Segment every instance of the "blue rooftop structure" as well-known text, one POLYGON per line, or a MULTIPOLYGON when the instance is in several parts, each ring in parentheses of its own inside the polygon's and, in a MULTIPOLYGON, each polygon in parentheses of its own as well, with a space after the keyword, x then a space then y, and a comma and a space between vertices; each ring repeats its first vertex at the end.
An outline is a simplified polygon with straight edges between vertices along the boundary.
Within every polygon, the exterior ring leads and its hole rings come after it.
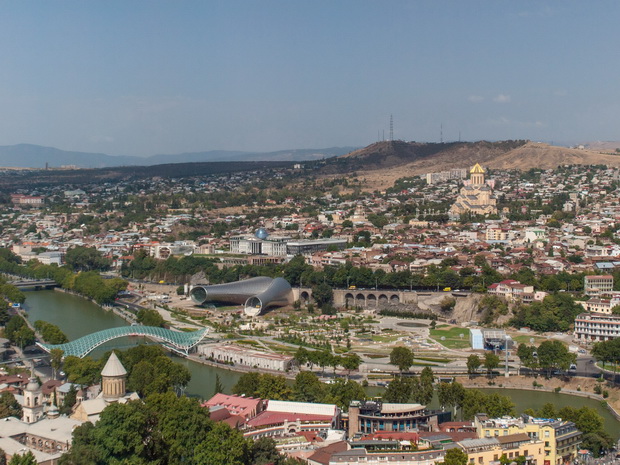
POLYGON ((99 346, 113 339, 130 336, 145 336, 160 341, 174 350, 181 352, 187 355, 190 349, 199 343, 205 336, 208 331, 208 327, 197 331, 189 332, 175 331, 159 327, 133 325, 108 329, 94 333, 88 335, 64 344, 48 344, 38 343, 36 344, 48 353, 53 349, 61 349, 64 353, 64 357, 69 356, 74 356, 82 358, 99 346))

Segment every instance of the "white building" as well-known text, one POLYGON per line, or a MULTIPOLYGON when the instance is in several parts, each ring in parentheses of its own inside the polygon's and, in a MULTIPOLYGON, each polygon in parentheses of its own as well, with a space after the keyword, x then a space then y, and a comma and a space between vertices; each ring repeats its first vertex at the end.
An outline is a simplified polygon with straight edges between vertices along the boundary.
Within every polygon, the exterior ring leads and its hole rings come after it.
POLYGON ((198 346, 198 352, 206 357, 218 362, 232 363, 236 365, 242 365, 260 369, 264 369, 276 371, 286 371, 291 368, 293 361, 292 356, 262 352, 248 348, 230 344, 206 344, 198 346))
POLYGON ((610 340, 620 336, 620 316, 599 314, 582 313, 576 317, 575 322, 574 337, 577 341, 586 342, 594 342, 610 340))

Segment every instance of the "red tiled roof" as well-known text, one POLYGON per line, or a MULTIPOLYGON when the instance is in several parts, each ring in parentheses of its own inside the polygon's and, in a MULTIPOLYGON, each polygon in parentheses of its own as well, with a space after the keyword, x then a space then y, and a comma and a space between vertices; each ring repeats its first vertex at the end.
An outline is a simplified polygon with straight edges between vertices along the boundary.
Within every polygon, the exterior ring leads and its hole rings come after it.
POLYGON ((419 434, 415 432, 376 432, 371 434, 367 435, 362 438, 364 440, 371 440, 375 439, 390 440, 399 440, 412 441, 417 443, 419 438, 419 434))
POLYGON ((264 411, 252 419, 247 424, 251 427, 257 427, 269 425, 278 425, 284 423, 284 421, 298 421, 307 422, 314 421, 331 422, 333 417, 328 415, 304 414, 300 414, 292 412, 275 412, 264 411))

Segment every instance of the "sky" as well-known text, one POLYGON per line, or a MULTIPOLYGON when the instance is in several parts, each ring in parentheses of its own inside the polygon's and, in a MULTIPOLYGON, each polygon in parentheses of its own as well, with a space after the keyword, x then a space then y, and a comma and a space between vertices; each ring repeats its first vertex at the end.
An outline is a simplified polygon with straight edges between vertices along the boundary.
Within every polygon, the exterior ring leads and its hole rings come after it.
POLYGON ((598 140, 620 140, 620 1, 431 0, 189 0, 22 1, 0 0, 0 145, 27 143, 78 151, 141 156, 213 150, 269 151, 285 149, 367 145, 389 135, 390 118, 393 114, 395 139, 425 141, 530 139, 565 145, 598 140))

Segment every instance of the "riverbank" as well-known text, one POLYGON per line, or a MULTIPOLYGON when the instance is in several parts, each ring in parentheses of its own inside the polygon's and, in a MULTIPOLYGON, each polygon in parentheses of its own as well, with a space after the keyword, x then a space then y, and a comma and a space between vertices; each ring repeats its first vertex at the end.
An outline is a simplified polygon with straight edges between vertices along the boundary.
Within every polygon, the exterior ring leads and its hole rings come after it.
POLYGON ((52 290, 55 292, 60 292, 66 294, 72 295, 83 299, 89 301, 100 308, 105 311, 111 311, 118 316, 122 318, 127 322, 131 324, 137 322, 136 318, 134 314, 125 310, 121 306, 115 305, 109 305, 101 304, 90 298, 74 291, 73 291, 57 287, 52 290))
POLYGON ((601 402, 618 421, 620 421, 620 390, 606 385, 593 378, 583 378, 577 377, 566 380, 558 378, 550 378, 526 376, 495 377, 492 381, 487 378, 477 378, 471 379, 465 376, 455 378, 458 382, 469 388, 486 389, 514 389, 523 391, 554 392, 580 397, 590 398, 601 402), (609 392, 609 397, 605 398, 601 395, 595 393, 594 388, 598 385, 602 385, 601 387, 609 392), (488 384, 492 382, 495 384, 488 384))

